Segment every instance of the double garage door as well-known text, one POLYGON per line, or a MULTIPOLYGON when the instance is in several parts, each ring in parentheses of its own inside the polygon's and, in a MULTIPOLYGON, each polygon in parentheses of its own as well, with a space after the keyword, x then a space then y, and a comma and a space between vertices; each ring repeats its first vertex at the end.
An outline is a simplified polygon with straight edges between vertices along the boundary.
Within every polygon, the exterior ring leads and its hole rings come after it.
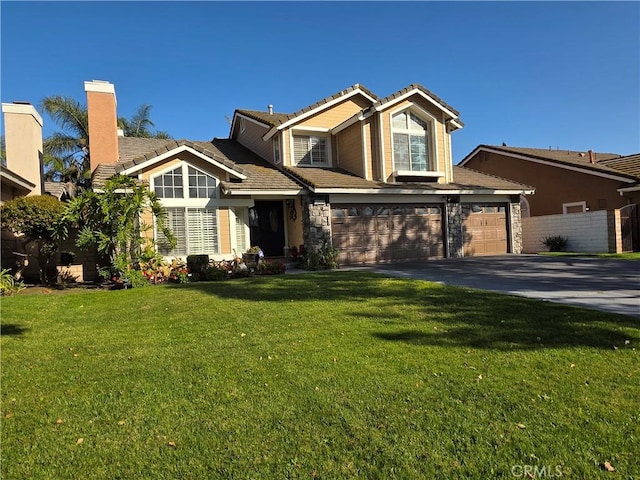
POLYGON ((383 262, 414 259, 444 258, 443 227, 443 214, 442 205, 434 204, 383 204, 339 205, 333 204, 332 209, 332 230, 333 244, 339 251, 338 262, 345 264, 383 262))
MULTIPOLYGON (((333 246, 339 250, 338 261, 343 264, 371 263, 418 259, 441 258, 445 256, 444 244, 443 205, 439 204, 333 204, 331 213, 333 246)), ((504 204, 482 204, 462 203, 463 256, 504 254, 508 252, 506 208, 504 204)))

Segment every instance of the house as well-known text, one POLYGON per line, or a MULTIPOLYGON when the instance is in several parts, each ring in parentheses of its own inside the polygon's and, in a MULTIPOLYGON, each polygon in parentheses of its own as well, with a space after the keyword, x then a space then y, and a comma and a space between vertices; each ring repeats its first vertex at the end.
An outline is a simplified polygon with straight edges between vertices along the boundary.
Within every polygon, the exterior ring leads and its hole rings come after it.
POLYGON ((229 138, 206 141, 130 138, 118 135, 115 86, 105 81, 86 82, 93 186, 97 189, 113 174, 126 174, 148 183, 167 209, 170 225, 179 242, 172 249, 155 233, 161 252, 169 258, 204 253, 218 259, 242 253, 251 245, 260 245, 267 257, 283 257, 295 247, 313 251, 329 241, 339 250, 339 262, 347 264, 521 252, 520 196, 534 193, 532 187, 452 164, 451 134, 464 126, 457 111, 424 87, 413 84, 382 99, 358 83, 293 113, 276 113, 270 105, 266 111, 239 109, 234 112, 229 138))
POLYGON ((527 197, 523 202, 523 210, 528 212, 530 216, 577 213, 589 211, 618 209, 626 205, 640 203, 640 154, 626 156, 610 153, 597 153, 590 150, 585 152, 503 146, 479 145, 458 164, 488 174, 496 175, 533 186, 536 190, 535 196, 527 197))

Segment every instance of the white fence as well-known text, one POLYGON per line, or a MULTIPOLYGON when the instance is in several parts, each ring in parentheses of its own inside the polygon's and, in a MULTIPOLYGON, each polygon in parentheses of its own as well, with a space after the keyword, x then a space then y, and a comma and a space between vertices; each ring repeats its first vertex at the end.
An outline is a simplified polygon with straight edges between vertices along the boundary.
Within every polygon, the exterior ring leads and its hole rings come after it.
POLYGON ((535 253, 549 249, 541 243, 545 237, 558 235, 569 238, 566 251, 586 253, 600 253, 609 252, 610 245, 609 238, 608 211, 604 210, 583 213, 563 214, 532 217, 522 219, 523 240, 523 253, 535 253))

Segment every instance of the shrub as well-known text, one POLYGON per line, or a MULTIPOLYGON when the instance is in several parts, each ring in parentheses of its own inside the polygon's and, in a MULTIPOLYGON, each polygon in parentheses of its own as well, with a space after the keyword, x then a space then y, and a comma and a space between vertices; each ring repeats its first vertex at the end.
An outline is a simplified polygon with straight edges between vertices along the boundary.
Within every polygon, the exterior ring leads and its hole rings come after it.
POLYGON ((302 268, 309 270, 330 270, 339 268, 339 264, 337 260, 338 250, 333 247, 329 237, 325 235, 322 240, 321 246, 315 251, 305 252, 302 259, 302 268))
POLYGON ((23 284, 17 281, 11 274, 9 269, 3 269, 0 273, 0 296, 9 296, 16 293, 25 288, 23 284))
POLYGON ((193 273, 203 274, 209 266, 209 256, 205 254, 199 255, 191 255, 187 256, 186 260, 187 268, 190 273, 195 274, 193 273))
POLYGON ((540 242, 548 248, 550 252, 564 252, 568 244, 568 238, 558 235, 552 236, 547 236, 540 242))

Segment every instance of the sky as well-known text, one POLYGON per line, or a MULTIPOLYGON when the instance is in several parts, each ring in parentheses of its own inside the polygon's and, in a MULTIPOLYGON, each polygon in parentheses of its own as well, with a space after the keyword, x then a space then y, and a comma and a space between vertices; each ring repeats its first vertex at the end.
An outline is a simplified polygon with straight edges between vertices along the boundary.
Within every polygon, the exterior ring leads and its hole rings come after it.
MULTIPOLYGON (((229 137, 229 119, 236 109, 266 110, 270 103, 276 112, 293 112, 357 83, 383 98, 413 83, 421 84, 460 112, 465 128, 452 134, 454 164, 459 162, 479 144, 502 145, 632 154, 640 152, 640 2, 295 2, 15 2, 3 0, 0 4, 0 94, 2 102, 27 101, 37 106, 44 96, 65 95, 86 103, 83 81, 105 79, 115 85, 119 116, 131 117, 140 105, 149 103, 155 128, 169 132, 175 139, 206 140, 229 137)), ((43 136, 61 130, 46 115, 43 136)))

